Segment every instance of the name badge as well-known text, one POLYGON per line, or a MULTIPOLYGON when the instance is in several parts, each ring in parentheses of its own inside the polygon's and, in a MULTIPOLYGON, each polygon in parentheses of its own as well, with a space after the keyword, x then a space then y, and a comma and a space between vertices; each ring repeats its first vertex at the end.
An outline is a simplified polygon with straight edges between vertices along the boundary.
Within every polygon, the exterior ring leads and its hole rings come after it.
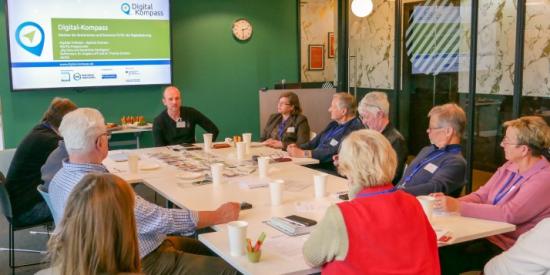
POLYGON ((187 122, 183 121, 180 120, 176 122, 176 127, 179 128, 186 128, 186 123, 187 122))
POLYGON ((335 146, 339 144, 339 142, 337 140, 333 139, 332 139, 329 144, 334 147, 335 146))
POLYGON ((287 133, 295 133, 295 127, 288 127, 287 129, 287 133))
POLYGON ((424 168, 424 169, 433 174, 438 168, 439 167, 431 163, 428 163, 424 168))

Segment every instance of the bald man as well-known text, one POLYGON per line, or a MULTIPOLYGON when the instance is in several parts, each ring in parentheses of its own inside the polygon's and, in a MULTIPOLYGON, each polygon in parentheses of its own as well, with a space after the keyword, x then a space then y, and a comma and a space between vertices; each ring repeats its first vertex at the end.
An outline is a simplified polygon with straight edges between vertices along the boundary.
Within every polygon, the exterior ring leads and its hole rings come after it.
POLYGON ((153 131, 155 146, 160 146, 175 145, 185 143, 195 143, 195 127, 198 123, 206 132, 213 134, 213 141, 217 138, 219 131, 215 124, 207 117, 197 110, 191 107, 183 107, 181 101, 181 94, 178 87, 170 86, 164 89, 162 102, 167 108, 155 118, 153 125, 153 131))

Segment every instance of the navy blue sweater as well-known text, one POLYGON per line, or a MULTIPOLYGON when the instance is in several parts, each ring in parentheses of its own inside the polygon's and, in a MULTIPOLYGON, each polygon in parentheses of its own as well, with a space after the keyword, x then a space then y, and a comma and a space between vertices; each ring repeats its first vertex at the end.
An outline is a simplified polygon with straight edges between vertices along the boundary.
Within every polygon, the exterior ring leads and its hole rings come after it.
POLYGON ((416 196, 421 195, 426 195, 435 192, 442 192, 449 195, 460 190, 465 183, 466 161, 462 155, 461 150, 461 145, 456 144, 452 144, 440 149, 433 145, 425 146, 419 153, 406 170, 398 185, 399 188, 403 188, 407 192, 416 196))

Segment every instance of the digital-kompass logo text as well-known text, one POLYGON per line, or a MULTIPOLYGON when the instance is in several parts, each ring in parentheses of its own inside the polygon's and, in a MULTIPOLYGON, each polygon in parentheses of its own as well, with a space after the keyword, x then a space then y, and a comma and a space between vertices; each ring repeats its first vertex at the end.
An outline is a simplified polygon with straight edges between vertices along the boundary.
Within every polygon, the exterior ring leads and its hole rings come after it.
POLYGON ((121 11, 127 15, 142 16, 152 17, 159 16, 164 16, 164 12, 161 10, 157 10, 155 9, 153 4, 151 3, 128 3, 126 2, 121 4, 121 11))

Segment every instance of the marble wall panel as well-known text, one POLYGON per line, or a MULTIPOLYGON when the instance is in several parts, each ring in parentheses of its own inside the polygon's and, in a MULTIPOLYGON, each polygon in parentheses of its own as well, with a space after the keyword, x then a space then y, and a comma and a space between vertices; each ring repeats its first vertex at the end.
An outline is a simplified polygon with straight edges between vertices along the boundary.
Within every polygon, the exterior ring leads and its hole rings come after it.
MULTIPOLYGON (((515 38, 516 15, 517 11, 515 1, 504 0, 496 1, 480 1, 479 5, 478 28, 478 47, 476 88, 478 94, 513 95, 514 73, 515 38)), ((550 19, 550 0, 533 0, 527 1, 526 18, 523 95, 532 96, 550 96, 550 19)), ((461 25, 461 37, 460 48, 461 56, 465 57, 460 64, 459 83, 459 92, 468 93, 468 65, 467 59, 469 55, 470 23, 461 25)), ((470 1, 461 1, 461 11, 467 13, 470 7, 470 1)))
POLYGON ((301 48, 301 82, 317 82, 334 81, 336 72, 335 67, 335 58, 328 58, 328 33, 336 30, 337 0, 300 0, 300 6, 301 48), (308 45, 319 44, 324 45, 325 52, 324 55, 325 66, 324 70, 314 71, 308 70, 308 45))
POLYGON ((386 0, 373 0, 374 8, 372 14, 362 19, 350 13, 350 54, 349 65, 350 80, 349 85, 353 87, 385 89, 393 89, 394 35, 394 12, 395 2, 386 0))

